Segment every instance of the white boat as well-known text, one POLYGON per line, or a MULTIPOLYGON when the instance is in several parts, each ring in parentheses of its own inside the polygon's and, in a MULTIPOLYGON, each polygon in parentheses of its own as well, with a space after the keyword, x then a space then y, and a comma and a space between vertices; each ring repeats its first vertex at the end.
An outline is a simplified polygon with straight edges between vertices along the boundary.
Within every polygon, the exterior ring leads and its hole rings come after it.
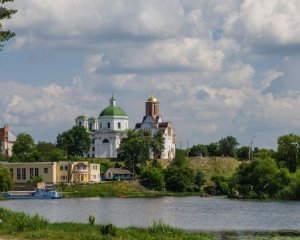
POLYGON ((9 192, 4 193, 3 196, 9 199, 58 199, 62 198, 62 194, 61 196, 56 190, 42 189, 36 189, 35 191, 31 192, 19 192, 15 191, 9 192))

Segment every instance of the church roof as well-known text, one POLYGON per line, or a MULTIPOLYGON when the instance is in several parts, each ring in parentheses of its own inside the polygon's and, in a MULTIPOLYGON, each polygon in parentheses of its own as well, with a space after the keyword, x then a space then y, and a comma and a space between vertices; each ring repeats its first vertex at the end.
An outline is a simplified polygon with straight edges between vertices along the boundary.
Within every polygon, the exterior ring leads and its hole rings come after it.
POLYGON ((148 98, 147 102, 158 102, 157 98, 156 98, 152 95, 148 98))
POLYGON ((106 108, 100 113, 99 117, 108 116, 120 116, 127 117, 127 115, 123 109, 119 107, 115 106, 110 106, 106 108))

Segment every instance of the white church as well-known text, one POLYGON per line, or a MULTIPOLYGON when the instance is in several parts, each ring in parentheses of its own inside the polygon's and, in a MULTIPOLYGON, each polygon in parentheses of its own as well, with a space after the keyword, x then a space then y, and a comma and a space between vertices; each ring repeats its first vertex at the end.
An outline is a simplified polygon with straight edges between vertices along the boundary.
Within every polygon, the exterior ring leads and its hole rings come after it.
MULTIPOLYGON (((83 126, 90 133, 92 144, 89 153, 87 153, 87 157, 108 158, 117 158, 117 150, 123 138, 127 138, 128 124, 128 116, 124 110, 116 105, 116 100, 113 95, 110 101, 110 105, 102 111, 97 119, 93 117, 87 118, 83 115, 79 116, 75 119, 75 124, 78 126, 83 126)), ((174 129, 171 122, 163 122, 162 118, 160 115, 160 110, 159 101, 152 95, 146 102, 146 114, 143 119, 142 123, 137 123, 134 130, 137 131, 140 129, 150 129, 153 134, 161 130, 165 139, 165 149, 161 155, 161 159, 172 159, 175 157, 176 137, 174 129)), ((150 157, 153 157, 152 153, 150 157)))

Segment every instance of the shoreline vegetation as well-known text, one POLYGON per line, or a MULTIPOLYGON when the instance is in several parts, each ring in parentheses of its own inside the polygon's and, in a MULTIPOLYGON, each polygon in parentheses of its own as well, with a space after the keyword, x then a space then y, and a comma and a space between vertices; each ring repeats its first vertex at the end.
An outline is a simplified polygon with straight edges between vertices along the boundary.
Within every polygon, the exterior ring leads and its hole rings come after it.
POLYGON ((107 182, 97 184, 71 185, 70 186, 66 185, 62 185, 55 188, 62 193, 65 198, 71 198, 94 197, 117 197, 124 198, 151 197, 155 197, 174 196, 178 197, 183 196, 201 196, 201 192, 180 192, 158 191, 153 191, 146 188, 141 185, 139 181, 113 181, 107 182))
POLYGON ((72 222, 66 223, 49 223, 49 221, 38 215, 31 216, 22 212, 14 212, 8 209, 0 208, 0 217, 1 221, 0 226, 0 238, 3 239, 54 239, 69 240, 73 239, 84 240, 94 240, 107 239, 116 240, 120 239, 137 240, 148 240, 160 239, 171 240, 184 239, 188 240, 239 239, 272 239, 276 240, 291 239, 299 239, 300 235, 300 231, 200 231, 191 231, 183 230, 167 225, 161 221, 155 222, 149 227, 144 228, 138 227, 131 227, 121 228, 109 223, 103 224, 95 224, 96 220, 94 216, 89 216, 86 223, 76 223, 72 222))

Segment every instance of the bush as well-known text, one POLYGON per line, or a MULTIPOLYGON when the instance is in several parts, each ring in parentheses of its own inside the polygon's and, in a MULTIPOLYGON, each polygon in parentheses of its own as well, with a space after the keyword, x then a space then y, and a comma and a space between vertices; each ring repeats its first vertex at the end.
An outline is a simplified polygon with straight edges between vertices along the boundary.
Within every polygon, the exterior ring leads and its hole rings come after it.
POLYGON ((163 173, 161 169, 157 167, 148 167, 143 171, 142 176, 143 179, 146 180, 147 186, 148 187, 151 189, 157 190, 159 191, 165 188, 165 181, 163 173))
POLYGON ((168 190, 178 192, 192 191, 193 190, 194 178, 194 172, 192 168, 186 165, 187 166, 180 166, 182 167, 174 166, 168 167, 165 171, 166 186, 168 190))
POLYGON ((0 190, 1 192, 5 192, 13 189, 13 184, 14 186, 13 179, 11 178, 11 174, 9 170, 6 166, 1 166, 0 164, 0 190))
POLYGON ((0 208, 0 219, 4 222, 2 223, 5 229, 9 232, 21 232, 27 230, 38 230, 46 228, 48 225, 48 221, 42 217, 38 215, 30 216, 29 215, 22 212, 13 212, 9 210, 2 208, 0 208))
POLYGON ((90 225, 94 225, 95 223, 95 218, 96 220, 95 216, 90 215, 88 220, 89 220, 90 225))
POLYGON ((117 227, 112 224, 107 224, 105 225, 100 225, 100 233, 103 235, 107 235, 116 236, 117 234, 117 227))
POLYGON ((219 195, 227 195, 229 192, 228 180, 227 178, 223 176, 220 176, 216 175, 218 176, 214 176, 210 179, 215 183, 216 190, 216 194, 219 195))

